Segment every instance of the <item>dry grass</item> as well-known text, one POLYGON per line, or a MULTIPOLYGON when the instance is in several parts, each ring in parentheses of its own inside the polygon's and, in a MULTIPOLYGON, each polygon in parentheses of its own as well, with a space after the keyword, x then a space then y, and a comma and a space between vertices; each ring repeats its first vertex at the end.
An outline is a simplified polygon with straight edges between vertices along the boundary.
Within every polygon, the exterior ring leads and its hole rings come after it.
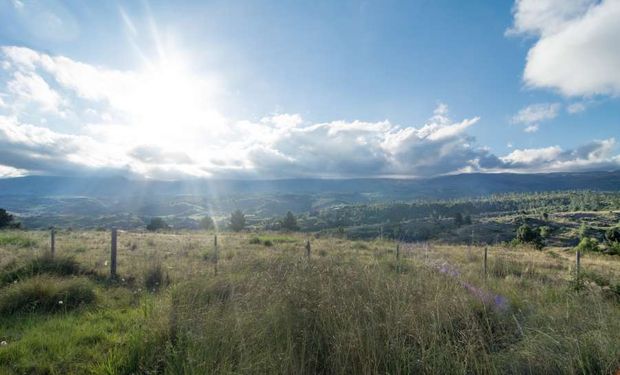
MULTIPOLYGON (((611 373, 620 367, 620 297, 613 288, 620 283, 620 257, 588 253, 582 260, 583 283, 575 289, 573 263, 575 253, 559 249, 540 251, 524 248, 488 247, 488 278, 483 275, 483 248, 426 244, 402 244, 397 262, 394 241, 354 242, 339 238, 311 238, 312 258, 305 258, 306 235, 293 233, 283 236, 267 233, 219 233, 217 257, 213 247, 213 232, 119 233, 118 282, 104 282, 109 266, 109 232, 58 232, 57 237, 57 256, 72 257, 95 286, 98 303, 48 320, 17 313, 0 319, 0 339, 10 343, 0 349, 0 369, 12 373, 158 373, 179 374, 202 373, 400 374, 413 373, 611 373), (101 353, 91 353, 82 336, 90 331, 101 353), (33 334, 49 324, 66 327, 62 338, 59 330, 33 334), (62 349, 76 354, 63 359, 62 349), (42 346, 48 354, 44 358, 37 355, 42 346), (160 293, 150 293, 147 289, 160 289, 160 293)), ((10 235, 23 237, 31 247, 0 246, 1 270, 17 269, 48 252, 48 232, 15 232, 10 235)))

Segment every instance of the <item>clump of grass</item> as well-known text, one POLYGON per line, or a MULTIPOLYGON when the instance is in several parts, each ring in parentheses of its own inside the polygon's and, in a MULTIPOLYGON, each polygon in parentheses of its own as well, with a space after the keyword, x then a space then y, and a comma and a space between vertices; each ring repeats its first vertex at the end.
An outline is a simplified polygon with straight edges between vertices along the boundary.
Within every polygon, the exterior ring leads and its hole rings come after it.
POLYGON ((37 276, 27 280, 16 283, 3 289, 0 293, 0 314, 9 314, 35 312, 38 313, 49 313, 73 309, 94 302, 96 297, 92 284, 85 279, 79 278, 64 279, 48 276, 37 276))
POLYGON ((284 243, 291 242, 289 237, 253 237, 249 240, 249 244, 254 244, 258 245, 261 244, 267 247, 271 247, 275 245, 273 244, 280 243, 284 243))
POLYGON ((68 257, 52 257, 48 255, 44 255, 33 259, 24 264, 20 265, 13 264, 7 267, 7 269, 0 273, 0 283, 4 284, 13 282, 18 280, 22 280, 36 275, 47 274, 59 276, 67 276, 84 274, 85 272, 80 265, 74 258, 68 257))
POLYGON ((168 275, 163 269, 162 264, 158 262, 151 265, 145 270, 144 279, 144 285, 147 290, 152 291, 157 291, 161 288, 165 287, 170 284, 170 280, 168 275))
POLYGON ((489 274, 495 277, 504 278, 508 276, 523 277, 527 277, 531 278, 536 276, 536 272, 532 264, 524 264, 518 261, 509 260, 502 257, 498 257, 493 260, 490 264, 489 274))
POLYGON ((5 233, 0 233, 0 246, 13 246, 19 248, 25 248, 37 246, 37 242, 35 240, 16 234, 9 233, 3 234, 5 233))

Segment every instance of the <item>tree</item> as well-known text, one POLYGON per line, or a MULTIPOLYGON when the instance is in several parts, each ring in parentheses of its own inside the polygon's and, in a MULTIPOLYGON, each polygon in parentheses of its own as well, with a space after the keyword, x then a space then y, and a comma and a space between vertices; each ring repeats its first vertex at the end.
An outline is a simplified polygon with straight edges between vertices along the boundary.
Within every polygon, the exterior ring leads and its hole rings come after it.
POLYGON ((200 227, 206 230, 209 230, 214 228, 214 223, 213 219, 209 216, 207 215, 200 220, 200 227))
POLYGON ((577 249, 583 252, 594 251, 600 251, 600 249, 598 245, 598 241, 594 238, 585 237, 580 240, 580 241, 577 247, 577 249))
POLYGON ((5 209, 0 208, 0 229, 9 228, 18 228, 20 225, 20 223, 15 223, 14 221, 14 217, 13 215, 8 213, 5 209))
POLYGON ((588 234, 589 230, 587 225, 585 224, 587 223, 582 222, 580 226, 578 234, 580 239, 586 238, 588 234))
POLYGON ((457 212, 454 216, 454 222, 456 226, 460 227, 463 223, 464 222, 463 215, 459 212, 457 212))
POLYGON ((236 232, 243 230, 246 224, 246 220, 244 215, 242 211, 240 210, 236 210, 231 214, 230 221, 230 228, 234 231, 238 231, 236 232))
POLYGON ((610 244, 616 243, 620 243, 620 227, 616 227, 614 228, 610 228, 606 230, 605 235, 605 240, 610 244))
POLYGON ((149 224, 145 227, 149 231, 155 231, 163 229, 167 229, 170 227, 169 226, 163 219, 159 217, 156 217, 151 219, 149 224))
POLYGON ((299 229, 296 218, 295 217, 291 211, 288 211, 281 223, 282 228, 286 230, 293 231, 297 230, 299 229))
POLYGON ((535 246, 540 249, 544 246, 543 241, 540 235, 539 231, 533 229, 526 224, 520 226, 517 230, 516 239, 519 243, 526 244, 531 244, 535 246))

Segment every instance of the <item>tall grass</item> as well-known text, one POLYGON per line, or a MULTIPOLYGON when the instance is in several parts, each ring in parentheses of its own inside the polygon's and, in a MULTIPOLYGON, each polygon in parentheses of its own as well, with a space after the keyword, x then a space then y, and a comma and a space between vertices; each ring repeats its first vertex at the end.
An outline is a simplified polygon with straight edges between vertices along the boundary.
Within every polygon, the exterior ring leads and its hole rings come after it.
POLYGON ((487 278, 483 275, 482 248, 401 245, 399 261, 395 257, 395 244, 388 241, 353 242, 336 238, 313 239, 311 260, 305 257, 305 235, 292 233, 283 241, 272 235, 220 234, 217 276, 212 263, 212 236, 203 234, 158 234, 122 233, 122 240, 138 246, 119 251, 119 282, 110 283, 84 278, 85 270, 107 271, 109 237, 95 232, 71 232, 57 237, 57 254, 70 254, 76 258, 32 258, 32 253, 0 246, 0 255, 20 253, 15 262, 1 270, 0 297, 10 307, 0 314, 0 339, 9 343, 0 349, 0 373, 33 374, 377 374, 441 373, 536 374, 614 373, 620 366, 620 299, 613 297, 613 288, 620 280, 620 264, 616 258, 591 253, 582 259, 583 289, 571 289, 573 253, 556 250, 550 253, 519 248, 490 248, 487 278), (49 301, 60 300, 55 290, 67 291, 75 283, 93 291, 97 299, 76 303, 63 311, 56 307, 33 309, 32 296, 49 296, 49 301), (502 296, 507 303, 500 309, 482 296, 502 296), (456 272, 439 272, 441 264, 456 272), (266 248, 262 241, 269 239, 275 246, 266 248), (259 238, 258 244, 249 244, 253 237, 259 238), (87 250, 74 251, 80 245, 87 250))
POLYGON ((77 278, 71 279, 60 279, 47 276, 38 276, 21 282, 15 283, 8 287, 6 287, 0 291, 0 314, 10 314, 34 312, 44 312, 44 313, 70 310, 90 303, 95 300, 95 294, 92 285, 86 280, 77 278))

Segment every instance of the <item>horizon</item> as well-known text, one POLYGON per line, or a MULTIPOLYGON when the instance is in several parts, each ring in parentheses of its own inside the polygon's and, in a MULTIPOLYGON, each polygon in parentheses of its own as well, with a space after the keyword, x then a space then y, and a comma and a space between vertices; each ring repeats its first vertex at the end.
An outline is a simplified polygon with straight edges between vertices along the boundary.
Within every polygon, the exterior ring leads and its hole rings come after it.
POLYGON ((473 172, 449 174, 433 176, 414 177, 382 176, 360 177, 304 177, 300 178, 290 177, 274 178, 270 179, 254 178, 221 178, 199 177, 189 177, 178 179, 157 179, 149 177, 131 176, 119 174, 115 175, 104 175, 100 174, 84 175, 52 175, 36 174, 17 176, 8 176, 0 177, 0 181, 12 179, 35 178, 47 178, 88 179, 92 178, 99 179, 121 179, 129 181, 142 182, 257 182, 290 181, 317 180, 324 181, 371 180, 379 180, 418 181, 454 177, 484 175, 502 175, 525 176, 548 175, 563 175, 568 174, 572 175, 593 174, 613 174, 620 173, 620 169, 612 169, 608 170, 597 170, 550 172, 506 172, 502 171, 492 172, 473 172))
POLYGON ((292 4, 269 1, 230 4, 222 1, 165 3, 161 2, 86 4, 58 1, 1 0, 0 11, 0 178, 30 175, 117 175, 158 180, 209 179, 382 178, 424 178, 465 173, 530 173, 619 170, 620 78, 616 69, 620 60, 620 2, 616 0, 551 1, 520 0, 488 4, 353 1, 345 3, 292 4))

